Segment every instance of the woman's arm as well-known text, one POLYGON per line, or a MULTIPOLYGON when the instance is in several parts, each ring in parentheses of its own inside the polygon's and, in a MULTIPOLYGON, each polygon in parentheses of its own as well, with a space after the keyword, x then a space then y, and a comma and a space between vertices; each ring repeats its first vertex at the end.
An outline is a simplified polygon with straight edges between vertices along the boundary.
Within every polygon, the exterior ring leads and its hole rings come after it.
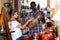
POLYGON ((21 29, 25 28, 28 24, 29 23, 35 19, 33 17, 31 18, 27 21, 26 22, 26 23, 22 25, 20 24, 17 25, 17 28, 21 28, 21 29))

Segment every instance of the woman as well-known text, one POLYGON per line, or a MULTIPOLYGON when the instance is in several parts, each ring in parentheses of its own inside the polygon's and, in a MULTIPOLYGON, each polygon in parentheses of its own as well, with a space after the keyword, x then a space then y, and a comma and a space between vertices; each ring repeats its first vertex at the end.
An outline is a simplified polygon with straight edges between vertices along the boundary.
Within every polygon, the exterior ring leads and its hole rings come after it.
POLYGON ((11 29, 11 31, 16 31, 12 33, 11 32, 12 40, 22 40, 21 35, 22 37, 22 33, 21 29, 23 29, 27 26, 29 22, 30 22, 35 18, 30 18, 25 24, 21 25, 21 23, 19 23, 16 19, 18 16, 17 11, 13 10, 9 10, 11 11, 9 12, 11 23, 10 21, 11 25, 10 23, 11 29))

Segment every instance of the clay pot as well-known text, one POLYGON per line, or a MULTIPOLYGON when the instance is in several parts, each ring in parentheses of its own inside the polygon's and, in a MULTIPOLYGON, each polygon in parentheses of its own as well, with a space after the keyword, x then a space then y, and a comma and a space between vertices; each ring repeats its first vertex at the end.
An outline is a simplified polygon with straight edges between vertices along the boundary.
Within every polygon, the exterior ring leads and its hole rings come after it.
POLYGON ((28 35, 24 35, 23 38, 23 40, 30 40, 30 37, 28 35))

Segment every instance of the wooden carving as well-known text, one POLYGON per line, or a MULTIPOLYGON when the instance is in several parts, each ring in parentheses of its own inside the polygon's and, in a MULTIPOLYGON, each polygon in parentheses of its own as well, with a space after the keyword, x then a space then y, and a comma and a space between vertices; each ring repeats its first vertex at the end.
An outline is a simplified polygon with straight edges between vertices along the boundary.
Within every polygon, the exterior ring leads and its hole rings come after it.
POLYGON ((3 6, 1 11, 0 18, 0 30, 2 26, 3 21, 5 26, 6 29, 8 40, 11 40, 11 37, 8 24, 6 12, 6 10, 3 6))
POLYGON ((39 13, 38 12, 35 16, 33 21, 28 24, 29 29, 34 29, 32 28, 36 27, 39 22, 38 20, 42 19, 41 18, 41 14, 39 13))

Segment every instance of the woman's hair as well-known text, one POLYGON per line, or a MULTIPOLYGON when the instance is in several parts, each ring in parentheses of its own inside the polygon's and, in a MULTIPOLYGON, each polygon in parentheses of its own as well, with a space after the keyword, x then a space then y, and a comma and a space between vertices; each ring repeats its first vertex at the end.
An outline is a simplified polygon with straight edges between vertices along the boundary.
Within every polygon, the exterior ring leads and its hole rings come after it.
POLYGON ((14 12, 18 12, 16 10, 12 9, 10 9, 9 14, 10 17, 16 13, 14 12))

